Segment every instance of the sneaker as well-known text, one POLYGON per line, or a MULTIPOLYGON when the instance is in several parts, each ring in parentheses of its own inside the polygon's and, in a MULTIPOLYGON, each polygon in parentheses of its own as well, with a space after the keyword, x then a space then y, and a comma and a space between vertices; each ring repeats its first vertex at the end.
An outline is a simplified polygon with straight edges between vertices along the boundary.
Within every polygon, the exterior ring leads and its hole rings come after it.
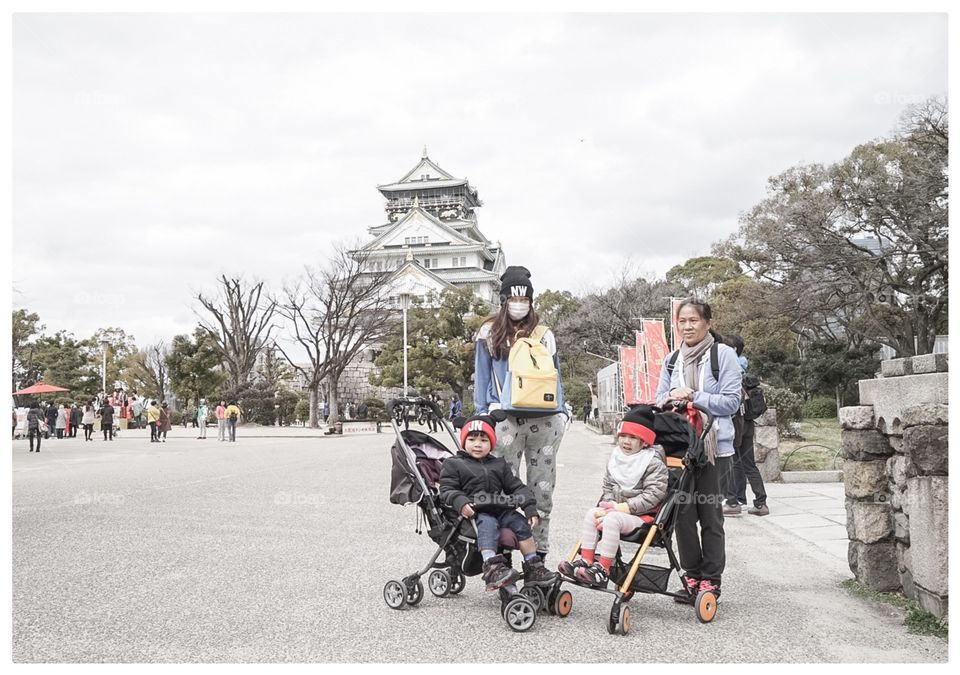
POLYGON ((682 587, 675 592, 674 601, 683 604, 692 604, 692 597, 687 596, 688 590, 695 597, 699 589, 701 582, 701 580, 683 575, 680 577, 685 587, 682 587))
POLYGON ((498 589, 519 579, 520 575, 516 570, 508 566, 503 556, 497 555, 484 562, 482 570, 482 578, 486 585, 486 590, 490 591, 498 589))
POLYGON ((721 594, 720 584, 714 584, 711 580, 705 579, 700 582, 698 592, 704 592, 708 591, 712 592, 717 600, 718 602, 721 594))
POLYGON ((738 502, 736 505, 724 504, 722 511, 724 516, 738 516, 742 513, 740 504, 738 502))
POLYGON ((522 565, 523 569, 523 579, 525 584, 530 585, 547 585, 551 584, 556 580, 557 574, 547 569, 543 564, 539 556, 535 556, 528 561, 524 561, 522 565))
POLYGON ((595 562, 594 564, 577 569, 575 574, 576 579, 592 587, 599 588, 604 588, 608 585, 609 579, 609 575, 599 562, 595 562))
POLYGON ((562 561, 558 566, 558 570, 560 574, 571 578, 575 578, 576 569, 588 567, 590 564, 581 558, 579 558, 572 562, 562 561))
POLYGON ((770 513, 769 509, 766 504, 763 504, 758 506, 750 507, 747 512, 750 514, 758 516, 764 516, 770 513))

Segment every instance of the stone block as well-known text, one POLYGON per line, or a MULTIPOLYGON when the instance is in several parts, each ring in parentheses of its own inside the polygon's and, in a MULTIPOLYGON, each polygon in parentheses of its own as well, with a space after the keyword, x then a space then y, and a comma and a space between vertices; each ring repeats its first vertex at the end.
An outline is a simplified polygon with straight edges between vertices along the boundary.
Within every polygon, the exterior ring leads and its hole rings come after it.
POLYGON ((948 372, 948 353, 939 353, 937 354, 928 354, 912 357, 911 362, 912 373, 917 374, 921 374, 941 372, 948 372))
POLYGON ((764 462, 757 462, 757 466, 764 482, 770 482, 778 480, 781 476, 779 451, 776 447, 767 451, 764 462))
POLYGON ((861 462, 850 460, 845 460, 843 467, 844 483, 846 496, 858 499, 870 498, 875 500, 878 496, 886 493, 889 480, 885 470, 886 462, 882 460, 878 461, 861 462))
POLYGON ((873 406, 849 406, 838 409, 839 421, 842 429, 847 430, 866 430, 875 428, 874 413, 873 406))
POLYGON ((845 459, 864 461, 876 460, 891 455, 893 450, 886 436, 875 430, 842 430, 841 435, 842 454, 845 459))
POLYGON ((919 603, 923 609, 929 612, 938 618, 942 618, 947 615, 948 609, 948 599, 947 595, 941 595, 930 591, 915 584, 915 598, 919 603))
POLYGON ((947 404, 949 388, 948 373, 939 372, 917 375, 911 375, 900 377, 869 380, 861 380, 859 384, 861 405, 873 405, 878 430, 889 435, 900 435, 902 431, 903 409, 918 405, 947 404))
POLYGON ((929 425, 947 425, 949 422, 949 407, 945 404, 931 404, 927 405, 917 405, 905 407, 902 411, 901 423, 904 429, 916 426, 929 425))
POLYGON ((948 590, 948 560, 949 552, 948 529, 948 478, 944 476, 924 476, 909 479, 906 500, 909 504, 909 523, 912 569, 915 584, 937 595, 947 596, 948 590))
POLYGON ((888 435, 887 438, 894 452, 902 454, 903 453, 902 440, 902 436, 892 435, 888 435))
POLYGON ((887 464, 886 471, 891 480, 892 485, 902 489, 906 487, 908 458, 902 455, 895 455, 887 460, 887 464))
POLYGON ((896 550, 898 569, 901 571, 912 569, 910 548, 909 545, 897 541, 896 546, 896 550))
POLYGON ((903 447, 913 469, 912 475, 948 475, 948 426, 930 426, 926 425, 911 427, 904 430, 903 437, 903 447))
POLYGON ((847 523, 848 537, 866 543, 874 543, 888 539, 893 532, 893 523, 889 502, 880 502, 858 501, 847 499, 847 523))
POLYGON ((759 433, 761 427, 772 427, 775 431, 777 423, 776 409, 771 407, 766 410, 760 417, 755 420, 756 429, 756 433, 759 433))
POLYGON ((909 544, 909 517, 901 511, 897 511, 893 513, 894 527, 894 536, 896 540, 909 544))
POLYGON ((857 541, 850 541, 848 545, 848 563, 850 568, 857 580, 878 591, 885 592, 894 591, 900 588, 900 577, 898 572, 895 546, 893 542, 865 543, 857 541))
POLYGON ((913 374, 912 367, 912 359, 908 357, 895 359, 885 360, 881 362, 881 373, 882 377, 887 378, 899 377, 913 374))

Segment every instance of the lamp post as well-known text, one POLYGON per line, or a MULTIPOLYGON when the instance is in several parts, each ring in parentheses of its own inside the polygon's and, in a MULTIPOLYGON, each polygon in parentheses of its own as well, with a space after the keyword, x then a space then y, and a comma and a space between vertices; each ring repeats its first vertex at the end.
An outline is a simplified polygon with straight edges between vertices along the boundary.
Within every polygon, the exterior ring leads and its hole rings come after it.
POLYGON ((106 369, 107 349, 109 346, 109 342, 103 339, 100 344, 102 348, 102 390, 106 395, 106 369))
POLYGON ((408 347, 407 343, 408 335, 407 321, 408 313, 408 305, 410 297, 410 293, 401 293, 400 298, 402 307, 403 319, 403 394, 405 398, 408 394, 408 357, 407 353, 408 347))

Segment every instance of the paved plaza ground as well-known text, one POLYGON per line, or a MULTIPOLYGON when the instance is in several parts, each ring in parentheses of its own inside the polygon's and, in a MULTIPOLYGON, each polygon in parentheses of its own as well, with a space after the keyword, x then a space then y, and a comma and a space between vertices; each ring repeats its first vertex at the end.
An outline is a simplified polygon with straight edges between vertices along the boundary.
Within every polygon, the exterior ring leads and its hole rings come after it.
MULTIPOLYGON (((846 594, 837 584, 851 575, 847 567, 842 484, 770 484, 771 516, 746 516, 726 519, 727 564, 719 613, 712 624, 700 625, 691 609, 658 595, 632 599, 633 626, 629 636, 609 636, 604 625, 612 596, 574 588, 574 607, 568 619, 542 614, 531 632, 515 635, 501 622, 496 594, 484 592, 479 578, 470 578, 462 595, 440 600, 427 593, 420 606, 397 611, 387 608, 381 594, 384 583, 422 567, 434 549, 427 536, 415 534, 416 509, 388 503, 391 434, 330 438, 305 429, 240 429, 235 444, 195 440, 195 429, 174 428, 165 444, 150 444, 144 431, 126 431, 117 441, 47 440, 41 453, 28 453, 26 440, 13 442, 13 659, 18 662, 264 662, 490 662, 946 662, 948 643, 938 638, 908 634, 900 611, 846 594)), ((560 451, 549 565, 554 566, 575 542, 583 510, 595 501, 610 445, 578 423, 569 430, 560 451)))

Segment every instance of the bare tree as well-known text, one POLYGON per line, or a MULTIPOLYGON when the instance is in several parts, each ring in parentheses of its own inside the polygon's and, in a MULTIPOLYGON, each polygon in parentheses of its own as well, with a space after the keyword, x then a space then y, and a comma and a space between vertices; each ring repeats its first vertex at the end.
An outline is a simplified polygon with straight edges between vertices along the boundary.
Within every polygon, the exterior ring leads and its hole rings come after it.
POLYGON ((310 424, 315 427, 317 416, 317 388, 326 379, 329 388, 330 422, 339 419, 337 393, 340 378, 347 367, 367 347, 383 339, 392 329, 393 314, 389 303, 390 272, 368 270, 367 256, 340 246, 323 269, 306 268, 304 277, 293 285, 285 288, 283 301, 278 305, 278 312, 289 321, 293 341, 306 351, 309 364, 298 364, 278 343, 278 348, 291 366, 306 378, 310 391, 310 424))
POLYGON ((129 369, 128 371, 131 379, 139 391, 157 396, 159 400, 165 400, 165 386, 168 376, 166 362, 168 351, 164 342, 161 341, 133 353, 128 357, 129 369))
POLYGON ((276 309, 276 301, 264 295, 262 281, 249 283, 239 277, 231 278, 221 275, 219 282, 222 288, 216 297, 207 297, 200 293, 196 298, 211 316, 206 322, 201 318, 200 325, 213 340, 220 354, 228 376, 228 387, 238 388, 248 383, 255 367, 258 355, 270 341, 274 325, 273 320, 276 309))

